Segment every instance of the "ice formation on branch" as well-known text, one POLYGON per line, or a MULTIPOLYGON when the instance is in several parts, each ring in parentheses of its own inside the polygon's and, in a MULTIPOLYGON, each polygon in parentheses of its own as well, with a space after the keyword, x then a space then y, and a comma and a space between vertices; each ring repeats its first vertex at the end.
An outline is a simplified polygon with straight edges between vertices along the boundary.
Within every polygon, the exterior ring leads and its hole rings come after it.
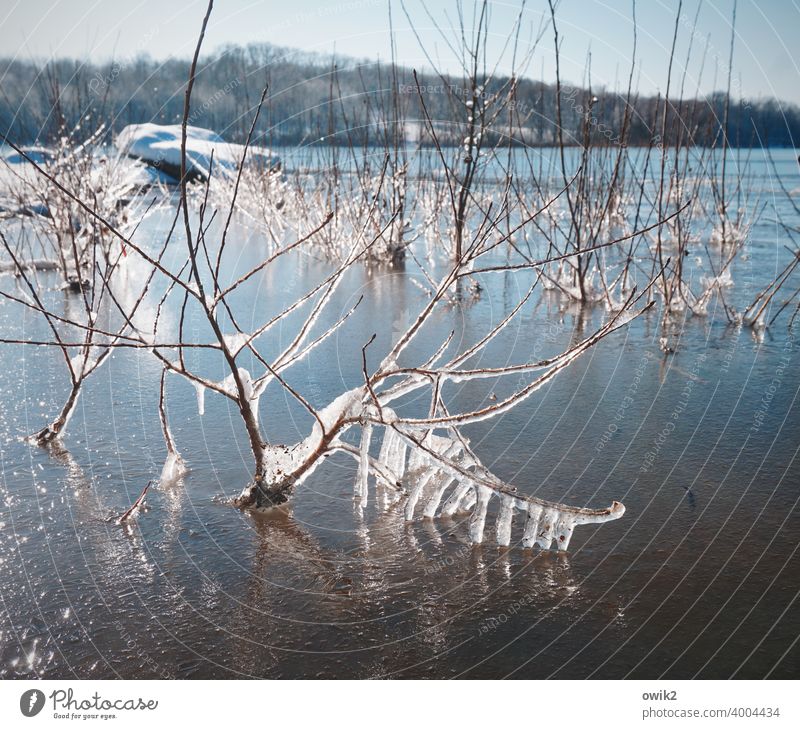
MULTIPOLYGON (((514 487, 504 483, 491 474, 470 450, 466 441, 454 430, 452 437, 427 435, 425 442, 393 425, 385 426, 381 453, 374 465, 376 480, 386 483, 388 474, 393 480, 392 485, 405 495, 405 518, 410 521, 419 518, 451 518, 459 514, 469 514, 469 538, 474 545, 484 542, 490 503, 498 503, 493 533, 494 539, 499 546, 511 545, 513 518, 518 511, 524 528, 521 535, 522 546, 526 548, 537 546, 542 549, 556 548, 562 552, 568 549, 575 527, 582 524, 599 523, 620 518, 625 512, 624 506, 617 501, 605 509, 587 509, 546 501, 519 493, 514 487)), ((356 479, 355 493, 361 504, 365 503, 366 484, 365 471, 361 466, 356 479)), ((369 463, 368 442, 362 439, 359 455, 360 464, 369 463)))
POLYGON ((372 377, 365 373, 365 384, 345 392, 320 411, 312 411, 316 422, 308 437, 291 447, 259 445, 260 477, 248 484, 236 501, 242 507, 268 507, 286 500, 329 454, 339 451, 351 454, 358 464, 354 487, 355 500, 362 507, 367 504, 370 480, 406 499, 404 507, 406 519, 450 517, 462 511, 471 511, 469 534, 472 543, 482 543, 491 505, 499 503, 494 539, 502 546, 510 545, 514 512, 526 513, 527 541, 546 549, 554 542, 559 549, 567 549, 575 526, 620 518, 625 508, 616 502, 606 509, 584 509, 546 501, 519 493, 515 488, 501 481, 484 467, 458 429, 461 425, 489 419, 510 410, 544 385, 600 339, 629 322, 635 316, 629 302, 624 311, 610 319, 603 327, 565 352, 550 359, 492 369, 471 369, 465 363, 506 327, 519 306, 476 344, 442 364, 446 343, 421 367, 404 368, 397 365, 398 358, 420 329, 431 312, 428 306, 399 338, 372 377), (442 397, 442 387, 448 381, 461 383, 486 378, 500 378, 512 375, 538 375, 507 397, 474 411, 450 413, 442 397), (400 397, 426 389, 432 392, 432 406, 427 417, 400 416, 391 406, 400 397), (359 448, 349 444, 342 437, 354 425, 362 428, 359 448), (377 456, 372 454, 376 429, 383 433, 377 456))
MULTIPOLYGON (((167 450, 167 456, 159 480, 160 485, 167 485, 177 480, 188 472, 188 467, 178 451, 168 422, 166 408, 166 377, 168 369, 164 368, 161 375, 159 402, 159 413, 162 430, 167 450)), ((200 400, 200 392, 198 388, 198 400, 200 400)))

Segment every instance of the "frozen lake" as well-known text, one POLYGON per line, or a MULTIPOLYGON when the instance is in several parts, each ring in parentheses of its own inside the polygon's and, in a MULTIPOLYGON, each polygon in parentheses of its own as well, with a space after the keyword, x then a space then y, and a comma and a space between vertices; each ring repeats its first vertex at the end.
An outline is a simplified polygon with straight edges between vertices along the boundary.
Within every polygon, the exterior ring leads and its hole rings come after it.
MULTIPOLYGON (((797 636, 800 583, 798 345, 783 318, 757 338, 749 328, 731 325, 718 303, 704 317, 686 317, 675 355, 659 350, 658 312, 651 312, 603 341, 533 397, 498 419, 464 428, 485 465, 525 493, 578 506, 606 506, 616 499, 628 508, 621 521, 577 529, 568 553, 523 551, 516 525, 510 549, 468 543, 466 520, 404 522, 402 508, 372 496, 363 513, 353 505, 354 461, 334 455, 297 492, 289 506, 266 514, 248 514, 227 505, 251 476, 252 460, 239 414, 226 399, 208 393, 202 418, 191 386, 175 377, 168 382, 168 408, 173 434, 192 471, 175 484, 150 490, 147 510, 127 527, 114 524, 150 479, 157 479, 166 455, 157 412, 160 366, 147 352, 121 349, 87 382, 62 444, 44 449, 21 439, 42 427, 61 405, 68 384, 58 349, 0 345, 0 676, 53 678, 416 677, 525 678, 796 677, 800 664, 797 636)), ((375 333, 375 357, 425 304, 418 266, 408 258, 400 266, 353 266, 325 315, 330 326, 364 296, 348 323, 289 373, 288 382, 318 407, 361 381, 361 347, 375 333)), ((601 324, 603 308, 578 305, 540 287, 511 326, 493 343, 481 364, 495 366, 554 355, 601 324)), ((455 342, 464 347, 511 310, 533 281, 531 273, 505 273, 485 282, 480 297, 465 297, 442 309, 431 324, 433 338, 455 331, 455 342)), ((325 276, 331 264, 301 252, 282 258, 259 279, 251 295, 234 302, 242 324, 256 323, 325 276)), ((741 310, 779 270, 788 240, 768 208, 752 227, 747 255, 735 263, 728 303, 741 310)), ((792 151, 775 150, 775 169, 754 151, 747 183, 751 192, 792 219, 792 209, 772 178, 776 172, 797 201, 800 173, 792 151)), ((261 422, 270 442, 291 443, 309 432, 311 416, 277 388, 261 401, 261 422)), ((44 321, 5 300, 0 303, 0 334, 34 340, 48 335, 44 321)), ((236 225, 231 241, 233 270, 245 270, 264 257, 265 242, 236 225)), ((450 395, 471 408, 497 397, 488 383, 450 395)), ((197 350, 193 362, 218 381, 226 375, 221 361, 197 350)), ((169 225, 169 213, 146 221, 155 241, 169 225)), ((277 352, 293 335, 287 326, 264 349, 277 352)), ((72 294, 52 291, 68 309, 72 294)), ((203 336, 200 320, 187 323, 203 336)))

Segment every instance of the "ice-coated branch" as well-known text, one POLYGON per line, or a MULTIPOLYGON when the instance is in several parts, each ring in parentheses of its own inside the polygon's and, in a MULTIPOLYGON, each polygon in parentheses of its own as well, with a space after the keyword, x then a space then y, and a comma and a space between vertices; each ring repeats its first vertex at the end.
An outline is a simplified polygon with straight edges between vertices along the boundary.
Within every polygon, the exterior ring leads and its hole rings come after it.
POLYGON ((460 435, 451 427, 449 436, 428 435, 416 437, 414 431, 394 423, 385 426, 380 455, 376 463, 368 456, 369 438, 363 439, 359 450, 349 446, 342 448, 356 455, 360 463, 356 484, 356 493, 362 506, 366 503, 367 481, 366 468, 374 468, 377 479, 401 486, 406 496, 404 511, 406 520, 413 520, 420 516, 433 519, 452 518, 460 513, 469 514, 469 538, 475 545, 483 542, 489 508, 494 499, 498 504, 494 534, 497 545, 508 547, 511 543, 513 518, 516 513, 525 514, 518 541, 525 548, 536 546, 547 550, 553 543, 559 551, 567 551, 575 526, 610 521, 620 518, 625 512, 624 505, 615 501, 608 508, 592 509, 558 503, 523 494, 491 474, 466 447, 460 435))
POLYGON ((166 379, 168 368, 163 368, 161 373, 159 393, 159 403, 158 407, 161 426, 167 450, 167 456, 159 480, 160 485, 169 484, 188 472, 188 467, 178 451, 174 438, 169 427, 166 409, 166 379))

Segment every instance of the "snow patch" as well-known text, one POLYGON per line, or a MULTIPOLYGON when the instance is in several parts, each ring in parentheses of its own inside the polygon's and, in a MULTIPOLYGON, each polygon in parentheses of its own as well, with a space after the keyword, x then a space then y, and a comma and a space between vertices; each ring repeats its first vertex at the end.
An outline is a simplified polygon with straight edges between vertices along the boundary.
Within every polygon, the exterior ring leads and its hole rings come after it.
MULTIPOLYGON (((182 125, 162 125, 147 123, 129 125, 122 129, 115 141, 116 147, 122 152, 139 159, 176 179, 180 177, 182 125)), ((188 125, 187 129, 186 152, 187 171, 191 176, 206 180, 211 172, 212 160, 215 171, 220 171, 223 176, 228 175, 239 167, 245 151, 244 145, 229 143, 213 131, 188 125)), ((247 150, 247 162, 255 166, 261 166, 268 169, 279 166, 280 161, 268 148, 252 146, 247 150)))

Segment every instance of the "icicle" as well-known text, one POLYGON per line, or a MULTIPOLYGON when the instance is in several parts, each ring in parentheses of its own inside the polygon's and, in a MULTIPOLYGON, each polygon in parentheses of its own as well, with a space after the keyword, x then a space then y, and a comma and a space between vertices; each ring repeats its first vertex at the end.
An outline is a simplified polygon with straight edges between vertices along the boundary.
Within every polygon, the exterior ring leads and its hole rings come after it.
POLYGON ((551 509, 544 509, 541 519, 540 526, 535 542, 541 549, 549 549, 552 541, 555 535, 555 523, 557 515, 555 511, 551 509))
POLYGON ((477 502, 471 518, 469 527, 470 537, 473 544, 480 544, 483 540, 483 536, 488 505, 493 491, 489 488, 482 485, 477 485, 477 502))
POLYGON ((472 489, 467 492, 467 494, 462 504, 461 509, 465 511, 470 511, 476 503, 477 499, 476 489, 472 489))
POLYGON ((434 518, 442 498, 445 491, 450 485, 454 479, 448 474, 444 472, 440 472, 433 491, 424 509, 423 514, 424 518, 434 518))
POLYGON ((555 527, 555 539, 557 547, 559 551, 567 551, 570 541, 576 525, 576 521, 575 517, 564 514, 558 520, 555 527))
MULTIPOLYGON (((407 470, 410 473, 423 468, 428 462, 430 460, 429 456, 423 448, 414 447, 409 457, 407 470)), ((432 434, 429 432, 421 442, 425 446, 430 448, 432 444, 432 434)))
POLYGON ((355 495, 360 498, 360 504, 362 508, 366 506, 368 497, 369 465, 369 451, 371 440, 373 426, 371 422, 367 422, 362 428, 360 447, 359 465, 355 483, 355 495))
POLYGON ((405 472, 407 449, 407 444, 402 439, 398 437, 391 455, 390 459, 387 464, 390 469, 397 475, 398 481, 402 480, 405 472))
POLYGON ((534 504, 529 503, 527 507, 527 517, 522 542, 523 548, 532 548, 536 540, 540 519, 543 511, 541 507, 534 504))
POLYGON ((205 411, 205 393, 206 387, 202 384, 197 382, 193 382, 194 387, 196 391, 197 403, 198 411, 198 415, 203 416, 205 411))
POLYGON ((430 468, 413 481, 405 506, 405 519, 409 521, 414 519, 414 510, 419 499, 425 488, 437 474, 441 476, 436 468, 430 468))
POLYGON ((398 437, 397 433, 389 426, 386 426, 385 429, 378 458, 381 464, 385 465, 388 459, 390 452, 393 447, 393 440, 398 437))
POLYGON ((441 515, 449 517, 456 513, 461 508, 462 502, 471 490, 474 490, 472 482, 468 481, 462 481, 455 489, 444 505, 442 509, 441 515))
POLYGON ((423 447, 417 447, 411 446, 411 452, 406 470, 406 473, 429 466, 441 467, 434 454, 437 454, 451 460, 463 455, 463 447, 461 443, 450 437, 437 436, 430 432, 420 441, 423 447))
POLYGON ((499 546, 507 546, 510 544, 513 513, 516 499, 512 496, 504 494, 501 498, 501 505, 496 524, 496 541, 499 546))
POLYGON ((392 427, 386 426, 379 457, 380 463, 395 475, 399 482, 405 473, 405 465, 407 446, 401 435, 392 427))

